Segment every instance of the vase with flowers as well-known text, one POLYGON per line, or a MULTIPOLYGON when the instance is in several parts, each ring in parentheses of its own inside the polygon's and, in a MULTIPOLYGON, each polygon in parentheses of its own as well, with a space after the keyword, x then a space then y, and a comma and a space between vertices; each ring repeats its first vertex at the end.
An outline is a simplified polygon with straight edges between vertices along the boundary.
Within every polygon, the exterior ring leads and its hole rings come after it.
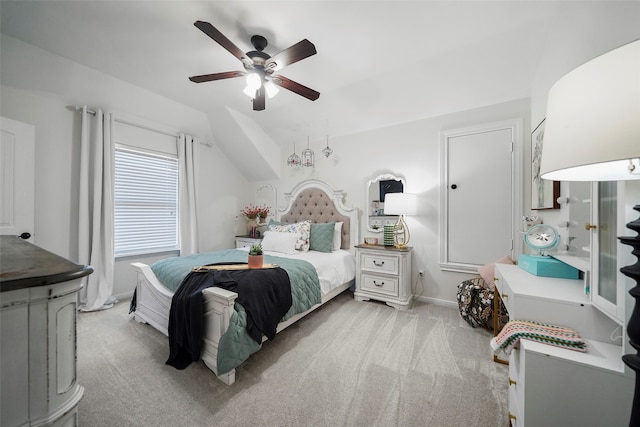
POLYGON ((248 262, 248 268, 252 269, 255 268, 262 268, 263 264, 263 249, 261 244, 252 244, 249 249, 248 262))
POLYGON ((270 207, 264 205, 260 206, 249 204, 242 209, 240 213, 245 219, 247 223, 247 234, 252 237, 256 237, 255 232, 258 227, 266 224, 266 219, 270 212, 270 207))

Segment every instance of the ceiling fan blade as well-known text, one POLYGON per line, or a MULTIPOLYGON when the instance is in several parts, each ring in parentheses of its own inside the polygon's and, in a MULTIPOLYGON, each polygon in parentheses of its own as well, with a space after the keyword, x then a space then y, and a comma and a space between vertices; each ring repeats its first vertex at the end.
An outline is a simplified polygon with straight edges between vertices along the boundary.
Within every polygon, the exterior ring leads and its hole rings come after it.
POLYGON ((277 85, 293 92, 313 101, 318 100, 320 93, 312 89, 285 77, 280 75, 272 76, 272 82, 277 85))
POLYGON ((265 62, 265 68, 269 69, 273 71, 277 71, 289 65, 316 54, 317 52, 313 43, 306 39, 303 40, 288 48, 273 56, 265 62))
POLYGON ((224 72, 209 74, 200 75, 189 77, 189 80, 196 83, 200 83, 212 81, 232 78, 241 77, 247 74, 241 71, 230 71, 228 72, 224 72))
POLYGON ((247 58, 245 53, 241 50, 232 42, 211 24, 211 23, 203 21, 197 21, 193 24, 211 38, 219 44, 233 55, 239 59, 244 62, 247 58))
POLYGON ((265 110, 265 90, 263 86, 262 86, 256 90, 256 94, 254 99, 253 100, 253 110, 256 111, 260 111, 265 110))

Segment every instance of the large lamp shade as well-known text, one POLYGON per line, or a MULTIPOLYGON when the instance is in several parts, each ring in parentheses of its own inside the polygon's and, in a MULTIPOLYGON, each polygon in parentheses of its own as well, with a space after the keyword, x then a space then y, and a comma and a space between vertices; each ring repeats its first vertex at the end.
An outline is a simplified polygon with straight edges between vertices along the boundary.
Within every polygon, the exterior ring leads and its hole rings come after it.
MULTIPOLYGON (((602 55, 573 70, 558 81, 549 92, 540 173, 543 179, 573 181, 614 181, 640 179, 640 39, 602 55)), ((640 260, 634 264, 620 269, 623 274, 635 280, 636 284, 629 292, 635 300, 634 308, 627 324, 627 332, 635 354, 625 354, 622 361, 636 373, 633 405, 631 409, 630 426, 640 426, 640 260)), ((635 237, 619 237, 621 243, 632 246, 634 255, 640 258, 640 218, 627 224, 628 228, 637 232, 635 237)), ((640 204, 633 208, 640 213, 640 204)))
POLYGON ((611 181, 640 179, 640 39, 600 56, 578 67, 561 78, 551 89, 548 96, 540 173, 543 179, 562 181, 611 181), (636 168, 632 173, 629 168, 630 160, 636 168))

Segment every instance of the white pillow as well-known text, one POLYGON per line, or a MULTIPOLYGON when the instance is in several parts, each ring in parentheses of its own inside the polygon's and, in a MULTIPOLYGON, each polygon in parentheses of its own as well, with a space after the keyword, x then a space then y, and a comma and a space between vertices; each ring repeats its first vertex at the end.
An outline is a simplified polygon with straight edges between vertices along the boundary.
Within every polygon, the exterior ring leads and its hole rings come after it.
POLYGON ((336 222, 335 225, 332 251, 335 251, 340 250, 342 237, 341 235, 343 222, 336 222))
POLYGON ((298 234, 287 232, 265 231, 263 235, 262 246, 263 250, 266 251, 278 252, 288 254, 292 254, 296 253, 296 243, 298 239, 298 234))
POLYGON ((310 242, 310 235, 311 221, 309 220, 291 224, 274 225, 270 225, 267 231, 287 232, 295 234, 298 237, 295 249, 300 251, 305 252, 309 250, 310 242))

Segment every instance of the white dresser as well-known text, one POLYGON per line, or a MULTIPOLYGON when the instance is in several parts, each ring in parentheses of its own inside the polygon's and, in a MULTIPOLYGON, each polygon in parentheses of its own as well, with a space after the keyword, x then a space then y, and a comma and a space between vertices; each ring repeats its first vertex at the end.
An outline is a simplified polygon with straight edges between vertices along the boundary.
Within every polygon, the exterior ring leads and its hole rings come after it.
POLYGON ((512 351, 509 358, 509 416, 512 426, 549 427, 579 426, 583 427, 622 426, 628 425, 632 405, 634 382, 632 374, 625 374, 625 368, 621 358, 623 353, 620 336, 626 339, 626 334, 617 324, 591 305, 589 296, 585 294, 583 281, 535 276, 514 265, 496 264, 496 287, 511 320, 527 320, 573 328, 588 341, 588 351, 584 353, 527 340, 521 340, 518 348, 512 351), (613 343, 609 337, 613 335, 619 336, 613 343))
POLYGON ((3 427, 44 425, 59 427, 78 426, 77 406, 84 393, 84 388, 78 384, 76 372, 76 325, 77 293, 81 286, 80 279, 94 271, 91 267, 78 265, 13 236, 0 236, 0 331, 1 343, 0 366, 1 385, 0 398, 0 423, 3 427))
POLYGON ((372 245, 356 245, 356 289, 354 296, 357 301, 366 301, 370 299, 382 301, 396 309, 405 310, 409 309, 413 298, 410 281, 411 267, 411 252, 412 248, 398 249, 391 247, 372 245))

